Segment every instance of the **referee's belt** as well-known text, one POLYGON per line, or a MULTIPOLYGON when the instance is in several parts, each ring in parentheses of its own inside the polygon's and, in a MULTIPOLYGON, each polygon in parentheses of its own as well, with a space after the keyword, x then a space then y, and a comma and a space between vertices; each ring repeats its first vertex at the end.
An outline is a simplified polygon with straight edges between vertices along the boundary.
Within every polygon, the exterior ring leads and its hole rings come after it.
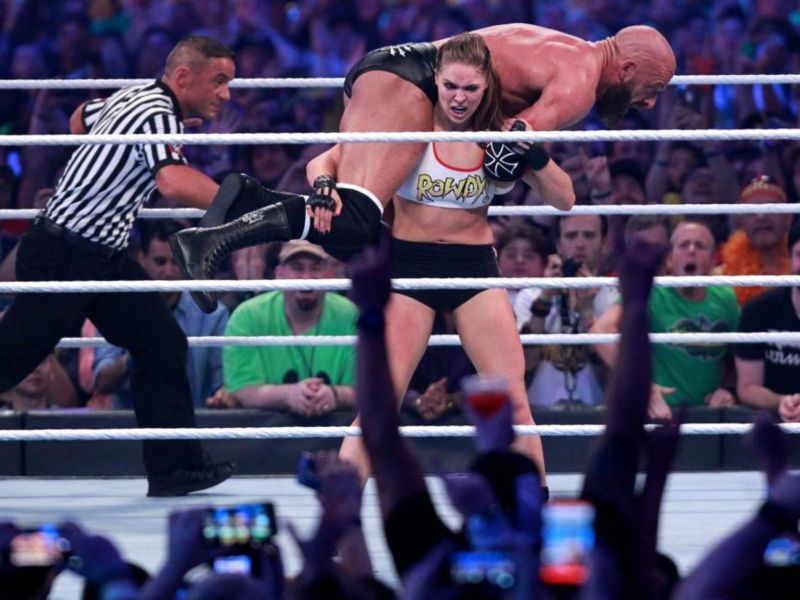
POLYGON ((110 258, 118 254, 120 250, 87 239, 79 235, 43 216, 38 216, 33 222, 33 226, 58 239, 70 245, 80 249, 86 252, 110 258))

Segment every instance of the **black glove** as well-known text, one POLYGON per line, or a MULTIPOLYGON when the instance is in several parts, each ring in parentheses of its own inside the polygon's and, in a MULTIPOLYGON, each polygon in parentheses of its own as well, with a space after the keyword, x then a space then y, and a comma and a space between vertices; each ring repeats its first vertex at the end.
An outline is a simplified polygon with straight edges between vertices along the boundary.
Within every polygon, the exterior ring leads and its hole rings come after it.
POLYGON ((321 208, 325 210, 333 211, 336 205, 331 192, 336 189, 336 181, 331 175, 320 175, 313 181, 313 192, 309 197, 307 203, 312 209, 321 208))
MULTIPOLYGON (((515 181, 522 177, 527 165, 524 155, 514 150, 515 143, 491 142, 486 146, 483 167, 492 179, 502 182, 510 182, 515 181)), ((523 121, 516 120, 509 131, 523 131, 527 128, 523 121)))

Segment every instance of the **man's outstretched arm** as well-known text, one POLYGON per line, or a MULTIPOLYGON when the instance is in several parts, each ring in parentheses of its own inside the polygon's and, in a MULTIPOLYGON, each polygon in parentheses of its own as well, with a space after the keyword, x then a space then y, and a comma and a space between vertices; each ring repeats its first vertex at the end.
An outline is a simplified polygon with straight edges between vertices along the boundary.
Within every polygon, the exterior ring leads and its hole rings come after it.
POLYGON ((390 374, 386 347, 384 313, 391 293, 390 264, 390 250, 391 238, 385 233, 378 246, 369 246, 347 266, 352 280, 352 299, 359 309, 356 369, 356 404, 360 414, 363 441, 376 480, 382 512, 385 518, 404 499, 416 493, 427 491, 423 473, 419 460, 406 440, 401 436, 399 412, 390 374))

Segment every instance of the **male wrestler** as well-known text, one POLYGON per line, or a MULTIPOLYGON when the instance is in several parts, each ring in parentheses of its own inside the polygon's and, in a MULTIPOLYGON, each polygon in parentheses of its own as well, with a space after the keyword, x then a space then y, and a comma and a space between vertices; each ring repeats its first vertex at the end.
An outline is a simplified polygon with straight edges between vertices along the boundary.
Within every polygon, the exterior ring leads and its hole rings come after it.
MULTIPOLYGON (((651 108, 675 72, 675 59, 667 40, 652 27, 630 26, 599 42, 589 42, 552 30, 528 24, 507 24, 478 30, 489 48, 502 85, 502 112, 534 130, 556 130, 573 124, 587 115, 595 103, 600 117, 612 125, 632 107, 651 108)), ((424 143, 352 143, 335 147, 338 183, 327 173, 315 178, 308 203, 315 220, 313 227, 330 239, 310 241, 323 244, 331 254, 344 260, 367 241, 376 239, 382 209, 419 160, 424 143), (352 246, 343 254, 329 244, 352 246), (331 216, 339 217, 331 228, 331 216)), ((344 86, 345 108, 340 124, 340 132, 432 130, 436 95, 434 79, 436 51, 446 40, 430 43, 406 44, 377 49, 367 54, 347 75, 344 86)), ((240 175, 232 175, 223 184, 201 227, 217 226, 249 213, 245 219, 221 227, 211 235, 190 229, 174 239, 172 248, 186 277, 205 278, 213 276, 218 259, 231 250, 266 241, 305 237, 311 229, 303 196, 277 194, 240 175)), ((540 146, 534 145, 539 155, 516 152, 513 144, 494 143, 487 148, 486 168, 489 176, 504 181, 520 177, 528 162, 540 160, 540 146)), ((193 297, 208 311, 215 303, 208 294, 194 293, 193 297)), ((571 206, 553 201, 554 207, 567 209, 571 206)), ((574 197, 571 190, 564 197, 574 197)))

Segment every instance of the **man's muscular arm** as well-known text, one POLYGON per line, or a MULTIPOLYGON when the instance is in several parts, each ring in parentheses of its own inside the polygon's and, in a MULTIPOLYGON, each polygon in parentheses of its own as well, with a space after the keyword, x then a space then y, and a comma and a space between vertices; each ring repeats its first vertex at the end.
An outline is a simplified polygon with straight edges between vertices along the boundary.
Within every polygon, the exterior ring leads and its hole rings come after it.
POLYGON ((166 198, 172 199, 185 206, 205 209, 209 207, 219 188, 218 184, 212 179, 200 171, 189 166, 180 164, 168 164, 158 170, 155 176, 156 183, 159 193, 166 198))
MULTIPOLYGON (((591 74, 584 69, 571 67, 561 71, 568 74, 554 75, 544 88, 539 98, 530 106, 518 114, 516 118, 525 121, 530 129, 538 131, 551 131, 563 129, 578 122, 589 113, 596 100, 596 93, 597 81, 591 74)), ((576 64, 580 64, 579 54, 575 54, 573 58, 576 64)))

